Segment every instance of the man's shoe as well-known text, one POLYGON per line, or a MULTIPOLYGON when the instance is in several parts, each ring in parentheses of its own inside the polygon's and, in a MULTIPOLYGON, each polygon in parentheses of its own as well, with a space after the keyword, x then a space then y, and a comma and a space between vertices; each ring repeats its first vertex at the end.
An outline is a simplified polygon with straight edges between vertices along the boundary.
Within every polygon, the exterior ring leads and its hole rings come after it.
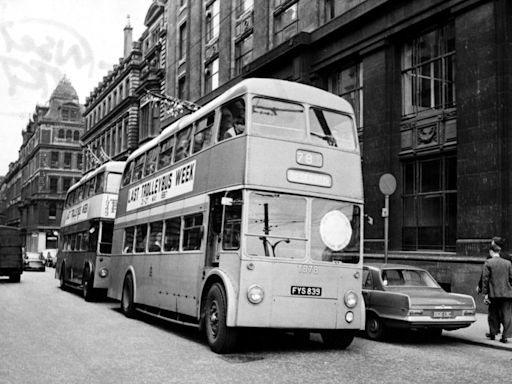
POLYGON ((495 335, 490 333, 486 333, 485 336, 491 340, 495 340, 495 335))
POLYGON ((503 337, 500 339, 500 342, 504 343, 508 343, 508 339, 503 337))

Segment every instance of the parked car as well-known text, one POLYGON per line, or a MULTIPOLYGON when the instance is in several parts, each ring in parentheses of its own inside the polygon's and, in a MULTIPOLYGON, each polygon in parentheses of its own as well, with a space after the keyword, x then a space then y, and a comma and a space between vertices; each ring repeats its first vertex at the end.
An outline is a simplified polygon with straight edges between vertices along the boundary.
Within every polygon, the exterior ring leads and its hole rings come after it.
POLYGON ((49 267, 55 267, 56 262, 57 258, 57 249, 45 249, 40 252, 40 254, 41 254, 46 266, 49 267))
POLYGON ((24 268, 23 266, 24 271, 45 271, 45 261, 42 257, 40 253, 36 252, 25 252, 24 257, 24 268))
POLYGON ((388 328, 397 328, 424 331, 434 336, 441 334, 442 330, 453 330, 470 326, 476 319, 475 315, 476 311, 474 299, 469 295, 449 293, 444 290, 426 270, 412 266, 391 264, 369 264, 363 266, 363 295, 366 307, 366 318, 365 331, 368 338, 375 340, 382 339, 388 328))

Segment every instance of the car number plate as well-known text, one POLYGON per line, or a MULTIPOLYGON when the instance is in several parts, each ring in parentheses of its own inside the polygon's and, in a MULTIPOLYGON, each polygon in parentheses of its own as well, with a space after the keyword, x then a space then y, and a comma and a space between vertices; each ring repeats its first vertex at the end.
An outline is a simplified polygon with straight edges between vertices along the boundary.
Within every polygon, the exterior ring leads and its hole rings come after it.
POLYGON ((451 311, 433 311, 433 313, 432 317, 435 318, 449 318, 453 317, 453 312, 451 311))
POLYGON ((318 287, 302 286, 291 286, 291 295, 304 296, 321 296, 322 292, 322 288, 318 287))

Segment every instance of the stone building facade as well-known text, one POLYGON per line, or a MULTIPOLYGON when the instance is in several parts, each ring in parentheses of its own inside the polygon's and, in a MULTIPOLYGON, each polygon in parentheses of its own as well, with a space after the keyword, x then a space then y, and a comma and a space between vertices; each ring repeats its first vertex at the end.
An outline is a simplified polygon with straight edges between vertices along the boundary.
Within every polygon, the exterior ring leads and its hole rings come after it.
POLYGON ((82 153, 79 139, 83 132, 82 107, 79 103, 77 93, 68 79, 63 77, 49 99, 48 105, 36 107, 32 117, 22 134, 23 140, 19 152, 19 157, 16 164, 10 168, 7 176, 9 212, 6 224, 20 226, 26 251, 37 252, 47 248, 57 248, 61 216, 66 193, 69 187, 81 178, 82 170, 82 153), (19 216, 13 211, 18 210, 19 216))
POLYGON ((118 160, 125 160, 131 152, 144 142, 158 135, 161 129, 161 108, 159 99, 148 95, 149 90, 161 95, 165 90, 164 72, 166 55, 166 8, 167 0, 152 1, 144 21, 146 29, 138 40, 132 41, 132 28, 129 21, 124 30, 124 56, 102 80, 86 99, 84 116, 85 122, 85 133, 82 137, 84 148, 85 167, 83 172, 88 172, 107 159, 118 160))

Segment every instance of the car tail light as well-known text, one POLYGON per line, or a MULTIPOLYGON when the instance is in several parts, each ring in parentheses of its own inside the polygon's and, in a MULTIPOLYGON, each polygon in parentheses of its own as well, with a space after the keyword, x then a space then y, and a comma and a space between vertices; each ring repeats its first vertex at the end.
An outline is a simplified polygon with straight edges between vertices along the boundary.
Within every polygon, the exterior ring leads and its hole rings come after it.
POLYGON ((469 309, 471 310, 467 309, 469 310, 463 310, 462 312, 463 316, 470 316, 475 315, 475 309, 469 309))

